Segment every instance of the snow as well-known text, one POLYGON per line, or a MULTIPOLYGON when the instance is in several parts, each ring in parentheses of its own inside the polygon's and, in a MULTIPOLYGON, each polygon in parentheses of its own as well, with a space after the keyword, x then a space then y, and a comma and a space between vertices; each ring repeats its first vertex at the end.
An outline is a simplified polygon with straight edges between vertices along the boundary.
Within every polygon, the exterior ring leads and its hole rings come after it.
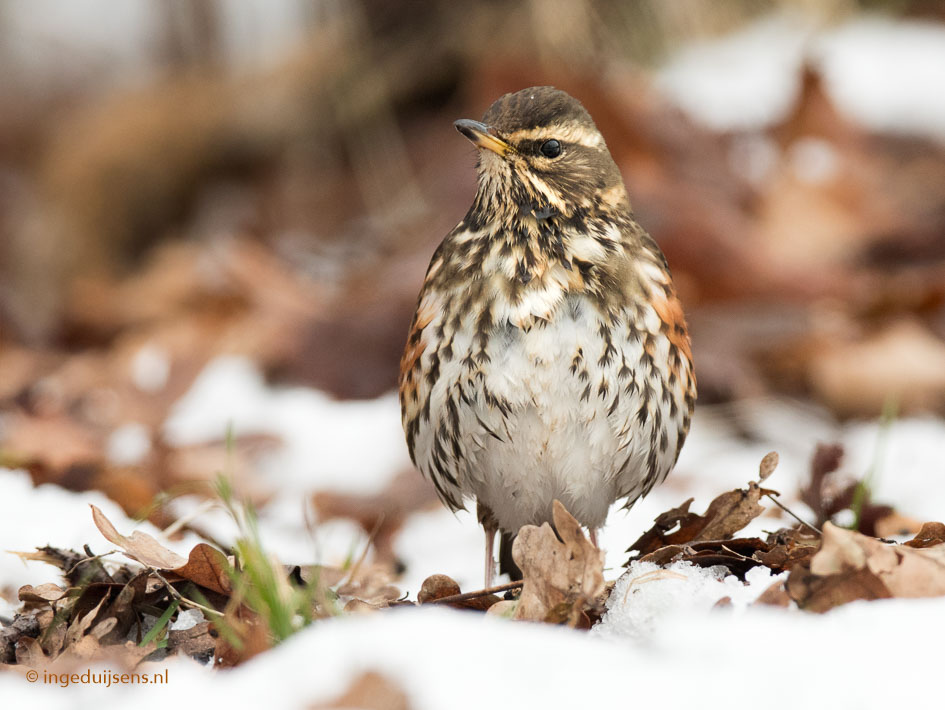
POLYGON ((188 630, 205 621, 203 613, 198 609, 188 609, 180 612, 175 620, 170 623, 168 628, 173 631, 188 630))
MULTIPOLYGON (((171 24, 183 43, 203 41, 199 34, 187 33, 189 18, 180 11, 169 13, 151 0, 122 0, 119 4, 106 0, 71 0, 65 4, 57 0, 30 0, 3 3, 4 40, 8 45, 2 50, 19 74, 27 76, 36 84, 60 82, 72 74, 96 75, 97 80, 116 85, 134 86, 152 80, 159 72, 157 45, 171 24)), ((250 70, 266 66, 283 57, 287 48, 302 42, 313 27, 310 3, 303 0, 245 0, 239 3, 225 3, 214 9, 222 58, 228 66, 239 70, 250 70)))
POLYGON ((306 388, 270 388, 250 359, 226 355, 215 360, 206 367, 188 393, 175 406, 165 427, 166 439, 175 446, 223 439, 231 426, 235 435, 261 433, 278 435, 285 444, 277 455, 264 462, 262 474, 269 481, 294 493, 311 490, 327 489, 357 493, 379 493, 398 472, 411 466, 402 431, 397 396, 392 393, 372 401, 337 401, 322 393, 306 388))
POLYGON ((116 465, 133 465, 141 463, 151 450, 151 440, 148 428, 138 422, 129 422, 116 428, 110 435, 106 444, 106 453, 109 460, 116 465))
POLYGON ((618 580, 608 602, 608 610, 601 623, 592 629, 592 635, 615 639, 628 639, 645 640, 670 620, 682 614, 708 613, 720 600, 727 599, 732 609, 743 611, 758 598, 762 592, 780 579, 786 579, 787 575, 773 576, 767 568, 757 567, 747 572, 745 584, 720 567, 704 569, 685 562, 676 562, 664 568, 650 562, 634 562, 618 580))
POLYGON ((840 111, 864 126, 876 130, 919 135, 945 141, 945 24, 923 21, 907 21, 869 15, 852 18, 833 28, 819 28, 791 14, 768 16, 728 36, 687 46, 669 59, 653 78, 657 87, 696 122, 718 131, 757 131, 785 117, 797 95, 801 68, 806 61, 819 69, 824 77, 826 90, 840 111))
POLYGON ((148 342, 138 350, 132 359, 131 366, 132 379, 138 389, 144 392, 155 393, 161 391, 166 385, 169 378, 171 366, 170 356, 164 348, 148 342))
MULTIPOLYGON (((167 686, 60 687, 33 683, 9 673, 0 675, 0 693, 9 703, 28 702, 47 708, 97 708, 106 697, 110 704, 132 704, 141 710, 164 707, 184 693, 190 705, 302 708, 340 696, 358 674, 370 670, 381 672, 404 689, 414 709, 427 710, 502 707, 582 708, 620 705, 692 708, 766 707, 771 709, 827 706, 869 708, 924 706, 939 693, 940 655, 936 652, 945 629, 945 599, 853 603, 820 616, 766 608, 665 609, 651 631, 633 635, 578 632, 546 625, 519 623, 444 609, 410 609, 322 622, 232 672, 216 673, 185 659, 170 662, 167 686)), ((725 585, 707 572, 692 584, 725 585)))
POLYGON ((742 30, 718 40, 695 43, 679 51, 654 77, 655 85, 691 117, 706 126, 716 130, 743 130, 756 129, 774 122, 790 110, 799 88, 799 74, 804 54, 804 47, 811 32, 810 25, 794 17, 775 16, 763 19, 742 30))
POLYGON ((916 21, 895 21, 878 17, 866 17, 847 23, 825 36, 816 48, 818 63, 822 66, 829 93, 840 109, 863 124, 876 130, 919 134, 945 140, 945 24, 916 21))

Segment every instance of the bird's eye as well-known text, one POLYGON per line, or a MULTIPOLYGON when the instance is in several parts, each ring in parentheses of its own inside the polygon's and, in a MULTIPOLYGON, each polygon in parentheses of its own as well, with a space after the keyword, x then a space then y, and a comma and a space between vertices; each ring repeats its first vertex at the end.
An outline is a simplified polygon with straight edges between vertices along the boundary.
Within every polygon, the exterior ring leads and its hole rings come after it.
POLYGON ((546 158, 556 158, 562 153, 562 147, 559 141, 555 139, 551 139, 544 142, 540 147, 540 151, 546 158))

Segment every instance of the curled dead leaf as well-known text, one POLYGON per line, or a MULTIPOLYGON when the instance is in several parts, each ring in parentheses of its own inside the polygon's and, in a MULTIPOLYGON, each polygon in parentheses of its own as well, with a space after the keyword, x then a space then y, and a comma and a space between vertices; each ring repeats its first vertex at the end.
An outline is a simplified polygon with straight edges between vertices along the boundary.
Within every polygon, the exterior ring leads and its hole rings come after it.
POLYGON ((128 536, 121 535, 100 509, 91 504, 94 523, 105 538, 122 549, 129 557, 149 567, 160 569, 174 569, 186 566, 188 561, 176 553, 163 546, 153 537, 137 530, 128 536))
POLYGON ((460 594, 461 590, 459 584, 454 580, 446 575, 438 574, 429 576, 423 581, 420 592, 418 593, 417 600, 419 604, 427 603, 439 599, 460 594))
POLYGON ((915 548, 924 548, 945 543, 945 524, 938 522, 928 522, 923 524, 919 532, 915 535, 914 539, 904 543, 907 546, 915 548))
POLYGON ((586 538, 578 522, 556 499, 553 504, 554 531, 547 522, 541 526, 526 525, 522 527, 513 543, 512 556, 522 571, 524 586, 515 615, 516 619, 539 621, 550 620, 577 626, 583 613, 583 606, 595 599, 604 591, 603 566, 604 560, 603 553, 586 538))
POLYGON ((803 608, 820 612, 854 600, 899 597, 907 598, 945 596, 945 544, 937 544, 923 549, 886 543, 857 532, 840 528, 828 522, 824 526, 821 548, 811 559, 809 564, 797 566, 792 572, 787 585, 789 594, 803 608))
POLYGON ((47 583, 34 587, 31 585, 25 585, 18 590, 18 600, 25 602, 30 602, 43 603, 57 601, 63 598, 67 594, 67 590, 53 583, 47 583))
POLYGON ((688 512, 693 499, 688 500, 677 508, 666 512, 656 518, 653 527, 644 533, 627 551, 635 553, 631 558, 631 562, 668 545, 676 545, 704 541, 729 539, 765 510, 759 503, 761 496, 775 492, 761 487, 756 483, 751 481, 746 488, 726 492, 718 496, 711 502, 704 515, 688 512))
POLYGON ((181 577, 220 594, 229 595, 233 589, 228 571, 230 566, 226 556, 215 548, 204 543, 199 543, 190 551, 187 563, 169 571, 181 577))

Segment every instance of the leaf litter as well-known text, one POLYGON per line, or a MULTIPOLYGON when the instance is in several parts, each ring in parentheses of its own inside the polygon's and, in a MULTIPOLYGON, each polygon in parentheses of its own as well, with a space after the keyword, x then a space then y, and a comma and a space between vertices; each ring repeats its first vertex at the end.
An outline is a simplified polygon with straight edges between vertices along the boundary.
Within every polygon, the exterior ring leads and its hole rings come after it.
MULTIPOLYGON (((282 565, 246 541, 227 552, 207 543, 196 544, 185 559, 142 531, 123 535, 95 505, 90 508, 97 529, 131 562, 117 565, 105 555, 46 547, 18 555, 59 567, 63 584, 25 585, 19 589, 20 612, 0 630, 0 662, 36 668, 50 663, 61 669, 80 660, 115 659, 126 668, 180 654, 217 666, 233 666, 263 652, 308 623, 338 615, 374 613, 393 607, 435 604, 527 621, 589 629, 601 618, 615 583, 605 581, 603 553, 589 541, 579 524, 560 502, 555 501, 552 524, 522 527, 513 546, 513 556, 523 573, 523 582, 464 593, 456 581, 439 573, 426 578, 414 602, 400 593, 389 563, 365 562, 365 555, 347 568, 282 565), (267 594, 276 599, 268 606, 260 601, 267 594)), ((623 596, 635 585, 681 577, 674 569, 681 562, 719 570, 742 581, 757 566, 785 576, 762 593, 755 603, 820 612, 857 600, 945 596, 945 525, 937 521, 920 525, 912 538, 899 544, 835 524, 832 519, 852 502, 852 483, 837 479, 843 449, 824 445, 815 452, 801 499, 815 515, 812 524, 787 511, 800 522, 759 536, 741 537, 737 534, 766 511, 765 501, 777 502, 778 492, 762 486, 778 467, 776 453, 763 458, 756 481, 717 496, 701 514, 691 511, 692 498, 656 517, 652 527, 630 546, 627 566, 651 562, 657 569, 632 579, 623 596)), ((863 510, 894 510, 867 500, 863 510)), ((370 517, 377 530, 383 525, 383 512, 370 517)), ((862 516, 866 525, 875 525, 879 517, 862 516)), ((369 689, 375 678, 353 683, 369 689)), ((723 596, 715 606, 729 604, 723 596)), ((371 500, 367 510, 381 505, 371 500)), ((354 498, 344 504, 358 507, 354 498)))

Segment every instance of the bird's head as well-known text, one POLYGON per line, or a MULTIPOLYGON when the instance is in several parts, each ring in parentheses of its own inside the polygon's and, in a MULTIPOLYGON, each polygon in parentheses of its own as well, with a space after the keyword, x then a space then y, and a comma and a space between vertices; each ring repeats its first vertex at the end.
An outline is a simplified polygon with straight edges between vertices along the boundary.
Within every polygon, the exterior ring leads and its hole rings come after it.
POLYGON ((612 210, 629 206, 621 175, 609 152, 604 140, 589 114, 579 101, 564 92, 551 87, 534 87, 502 96, 486 112, 481 122, 463 118, 455 122, 456 128, 479 148, 479 194, 476 201, 494 213, 507 213, 512 209, 519 215, 531 215, 540 219, 555 215, 569 217, 579 211, 612 210))

